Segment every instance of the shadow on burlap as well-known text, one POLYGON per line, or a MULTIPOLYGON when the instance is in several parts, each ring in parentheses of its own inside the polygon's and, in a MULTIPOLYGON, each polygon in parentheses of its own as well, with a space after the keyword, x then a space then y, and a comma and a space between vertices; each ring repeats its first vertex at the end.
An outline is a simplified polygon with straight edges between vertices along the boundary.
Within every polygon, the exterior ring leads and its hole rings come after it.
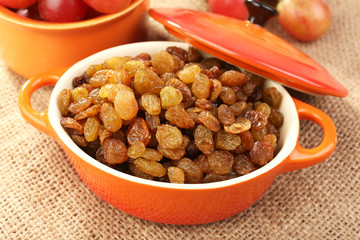
MULTIPOLYGON (((355 28, 360 18, 355 9, 360 9, 360 2, 355 0, 328 0, 333 13, 333 24, 327 35, 315 42, 308 44, 296 42, 282 31, 274 19, 269 24, 268 29, 284 38, 325 66, 332 74, 350 90, 350 95, 343 99, 331 97, 311 96, 290 90, 291 95, 326 112, 334 120, 338 134, 338 144, 332 156, 325 161, 312 167, 283 174, 277 177, 269 189, 262 198, 247 210, 231 218, 214 223, 196 226, 178 226, 153 223, 133 217, 112 207, 93 194, 80 179, 71 165, 64 152, 57 143, 25 122, 19 113, 17 99, 19 90, 24 80, 7 68, 4 62, 0 59, 0 95, 2 99, 0 103, 0 140, 0 239, 360 239, 360 190, 359 186, 360 168, 359 158, 360 152, 360 98, 358 94, 360 90, 360 48, 357 44, 360 34, 355 28)), ((301 121, 301 144, 306 147, 313 147, 321 141, 322 131, 320 127, 310 122, 301 121)), ((33 106, 39 110, 45 110, 51 91, 51 86, 38 90, 33 99, 33 106)), ((152 21, 146 23, 153 29, 151 39, 173 39, 152 21)), ((194 1, 154 1, 151 6, 175 6, 186 7, 194 1)), ((194 9, 206 10, 205 1, 197 1, 194 9)))

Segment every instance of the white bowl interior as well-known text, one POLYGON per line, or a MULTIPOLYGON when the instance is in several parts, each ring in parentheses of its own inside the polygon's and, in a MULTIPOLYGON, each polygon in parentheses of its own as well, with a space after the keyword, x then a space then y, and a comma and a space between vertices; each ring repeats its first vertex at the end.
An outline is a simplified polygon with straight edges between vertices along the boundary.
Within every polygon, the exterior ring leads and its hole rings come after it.
MULTIPOLYGON (((278 145, 278 152, 274 159, 264 166, 246 175, 240 177, 219 182, 195 184, 177 184, 160 182, 139 178, 113 169, 99 162, 88 155, 76 145, 65 131, 60 124, 61 115, 57 106, 57 99, 62 89, 67 88, 72 90, 72 81, 74 77, 81 75, 85 72, 89 65, 102 63, 107 59, 114 56, 134 56, 145 51, 151 55, 160 50, 164 50, 169 46, 176 46, 187 49, 189 44, 180 42, 160 41, 145 42, 123 45, 115 47, 99 52, 80 61, 67 70, 60 79, 54 88, 51 96, 48 111, 50 124, 54 129, 59 137, 74 153, 87 162, 100 169, 113 175, 126 180, 164 188, 185 189, 207 189, 224 187, 248 180, 266 172, 280 164, 293 150, 296 144, 299 132, 299 120, 295 105, 287 91, 279 84, 270 80, 265 81, 265 87, 275 87, 282 94, 283 98, 279 111, 284 114, 284 123, 280 130, 280 137, 278 145)), ((203 56, 212 56, 203 51, 203 56)))

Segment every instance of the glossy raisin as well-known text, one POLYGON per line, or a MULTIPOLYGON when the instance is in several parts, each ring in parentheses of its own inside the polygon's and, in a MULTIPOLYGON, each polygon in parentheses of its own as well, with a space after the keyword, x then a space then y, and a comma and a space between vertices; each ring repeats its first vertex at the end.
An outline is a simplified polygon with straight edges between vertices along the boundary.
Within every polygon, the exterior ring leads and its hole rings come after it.
POLYGON ((170 107, 181 103, 183 99, 183 95, 182 95, 181 91, 175 88, 170 86, 167 86, 162 89, 161 88, 160 95, 162 108, 166 109, 170 108, 170 107))
POLYGON ((151 137, 151 133, 147 125, 145 120, 142 118, 138 117, 136 118, 135 118, 129 126, 127 130, 126 137, 127 135, 127 141, 129 145, 133 145, 135 143, 139 141, 143 142, 145 146, 149 143, 151 137))
POLYGON ((172 183, 177 183, 181 184, 185 182, 185 175, 184 171, 180 168, 172 166, 167 169, 167 173, 169 178, 169 181, 172 183))
POLYGON ((216 132, 220 130, 221 127, 220 124, 219 120, 210 113, 212 112, 205 110, 203 110, 198 116, 198 120, 202 123, 209 129, 212 131, 216 132))
POLYGON ((191 117, 186 111, 182 105, 180 103, 179 105, 175 105, 168 108, 165 114, 165 118, 171 123, 176 126, 180 128, 190 129, 194 127, 195 123, 191 117))
POLYGON ((58 99, 58 107, 60 112, 62 116, 66 116, 67 115, 69 111, 68 108, 70 104, 71 100, 71 91, 68 89, 63 89, 60 93, 58 99))
POLYGON ((241 175, 245 175, 256 170, 257 169, 256 167, 245 154, 238 154, 237 156, 236 154, 234 161, 233 170, 237 172, 237 173, 241 175))
POLYGON ((234 161, 234 157, 230 152, 223 150, 216 150, 211 153, 212 154, 207 155, 208 159, 209 165, 214 172, 214 173, 222 175, 225 174, 229 173, 232 168, 234 161))
POLYGON ((134 161, 136 168, 145 173, 155 177, 160 177, 164 176, 167 172, 166 168, 164 168, 162 164, 155 161, 145 159, 141 158, 139 158, 134 161))
POLYGON ((241 140, 240 136, 233 134, 231 134, 223 130, 221 130, 215 134, 215 139, 214 137, 215 145, 216 149, 229 150, 234 150, 241 144, 241 140))
POLYGON ((207 99, 210 95, 210 90, 211 84, 209 79, 206 75, 202 73, 199 73, 195 75, 194 80, 191 87, 192 91, 192 92, 197 98, 202 99, 207 99))
POLYGON ((104 157, 107 163, 114 164, 119 164, 125 162, 128 158, 127 152, 127 148, 126 146, 121 140, 113 138, 108 138, 104 140, 103 147, 104 157))
POLYGON ((214 142, 211 130, 201 124, 199 124, 196 128, 194 132, 194 141, 199 150, 205 154, 210 154, 213 150, 214 152, 214 142))
POLYGON ((266 141, 262 141, 264 140, 255 142, 254 146, 253 147, 250 151, 250 160, 254 163, 259 166, 263 166, 273 159, 273 147, 266 141))
POLYGON ((193 161, 188 158, 183 158, 179 160, 176 165, 178 168, 182 169, 185 175, 185 183, 201 183, 203 178, 203 174, 199 166, 193 162, 193 161))
POLYGON ((136 116, 138 112, 138 104, 135 97, 134 93, 130 90, 120 90, 117 94, 114 101, 115 109, 116 111, 119 115, 121 119, 125 120, 129 120, 136 116))
POLYGON ((157 141, 158 139, 159 144, 168 149, 174 149, 181 148, 183 143, 183 139, 181 131, 176 127, 168 124, 162 124, 157 127, 156 136, 157 141))
POLYGON ((220 80, 223 86, 229 86, 231 87, 238 86, 242 85, 248 81, 248 77, 243 73, 237 71, 231 70, 225 72, 221 75, 219 80, 220 80))
POLYGON ((152 65, 156 70, 158 74, 163 74, 169 72, 173 72, 175 67, 175 63, 173 58, 171 54, 164 50, 159 50, 161 51, 157 51, 153 56, 151 60, 152 65))

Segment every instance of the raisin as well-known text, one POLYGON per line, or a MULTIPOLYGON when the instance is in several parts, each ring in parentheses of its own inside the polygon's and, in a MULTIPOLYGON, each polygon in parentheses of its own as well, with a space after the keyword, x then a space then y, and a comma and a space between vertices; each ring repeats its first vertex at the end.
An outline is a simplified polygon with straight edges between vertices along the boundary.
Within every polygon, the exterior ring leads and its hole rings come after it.
POLYGON ((167 158, 171 159, 172 160, 178 160, 185 156, 186 152, 184 148, 169 149, 165 148, 161 145, 158 145, 157 150, 163 155, 167 158))
POLYGON ((200 62, 202 58, 202 57, 200 53, 197 49, 192 46, 189 46, 188 49, 188 61, 191 62, 200 62))
POLYGON ((237 102, 230 106, 231 110, 232 109, 234 116, 238 116, 245 110, 247 105, 246 102, 237 102))
POLYGON ((220 175, 213 172, 211 173, 206 174, 206 175, 203 179, 203 183, 207 183, 223 181, 228 179, 229 178, 225 175, 220 175))
POLYGON ((89 93, 87 89, 82 87, 77 87, 71 90, 71 96, 72 102, 76 102, 83 98, 87 98, 89 93))
POLYGON ((185 65, 185 62, 178 57, 179 56, 172 55, 174 62, 174 71, 177 72, 181 70, 185 65))
POLYGON ((226 104, 231 105, 235 103, 236 101, 236 95, 235 90, 230 87, 223 86, 221 90, 220 97, 221 100, 226 104))
POLYGON ((68 108, 69 111, 74 114, 77 114, 83 111, 91 105, 92 101, 90 98, 82 98, 75 102, 73 102, 71 103, 68 108))
POLYGON ((143 153, 144 153, 146 148, 145 147, 144 143, 140 141, 139 141, 137 142, 136 142, 128 148, 127 155, 131 158, 135 159, 141 157, 143 153))
POLYGON ((186 84, 192 83, 194 81, 196 74, 201 73, 201 69, 199 65, 194 64, 187 67, 186 66, 182 69, 176 73, 176 74, 180 80, 184 82, 186 84))
POLYGON ((151 115, 159 115, 161 112, 161 101, 159 97, 159 96, 150 93, 146 93, 142 95, 140 99, 140 105, 151 115))
POLYGON ((115 98, 117 94, 120 90, 124 90, 133 91, 131 88, 123 84, 117 84, 113 85, 109 90, 108 95, 107 97, 109 101, 114 102, 115 100, 115 98))
POLYGON ((210 95, 210 86, 211 84, 209 79, 206 75, 202 73, 199 73, 195 75, 194 80, 192 84, 192 92, 197 98, 202 99, 207 99, 210 95))
POLYGON ((282 100, 282 96, 278 90, 274 87, 272 87, 265 89, 263 92, 263 100, 267 103, 272 107, 276 109, 278 109, 280 105, 282 100))
POLYGON ((87 80, 84 73, 83 75, 73 78, 72 84, 74 88, 78 87, 85 83, 87 83, 87 80))
POLYGON ((185 182, 185 176, 184 171, 180 168, 172 166, 167 169, 167 173, 169 178, 169 181, 172 183, 177 183, 181 184, 185 182))
POLYGON ((160 117, 157 115, 151 115, 146 112, 145 115, 145 120, 151 132, 155 132, 157 128, 160 124, 160 117))
POLYGON ((195 163, 200 167, 201 171, 205 174, 213 172, 213 171, 210 167, 207 157, 205 154, 202 154, 200 155, 192 161, 195 163))
POLYGON ((191 160, 187 158, 183 158, 179 160, 176 165, 178 168, 182 169, 185 175, 185 183, 201 183, 203 178, 203 174, 199 166, 196 164, 191 160))
POLYGON ((151 148, 146 148, 142 154, 141 155, 142 158, 154 161, 161 161, 162 157, 163 159, 163 154, 156 150, 151 148))
POLYGON ((256 87, 256 83, 252 80, 250 80, 246 82, 242 87, 242 89, 247 96, 251 96, 254 91, 256 87))
POLYGON ((166 114, 165 112, 165 117, 169 122, 178 127, 181 128, 189 129, 194 127, 195 123, 191 117, 186 111, 182 105, 174 105, 167 109, 166 114))
POLYGON ((239 135, 241 139, 241 145, 244 150, 248 151, 252 149, 254 144, 254 139, 253 141, 252 134, 249 132, 251 131, 246 131, 239 133, 239 135))
POLYGON ((224 125, 224 130, 229 133, 234 134, 238 134, 245 131, 249 130, 251 127, 251 122, 249 119, 241 117, 238 117, 235 121, 235 123, 228 125, 224 125))
POLYGON ((133 83, 134 83, 134 87, 139 94, 150 93, 156 94, 158 95, 162 89, 165 85, 165 84, 158 75, 151 70, 147 68, 136 71, 135 77, 133 83))
POLYGON ((122 126, 122 120, 116 110, 112 103, 104 103, 101 107, 100 113, 101 119, 103 123, 106 130, 110 132, 117 132, 122 126))
POLYGON ((68 89, 63 89, 60 93, 58 99, 58 107, 60 112, 62 116, 66 116, 67 115, 69 110, 68 109, 69 106, 71 101, 71 91, 68 89))
POLYGON ((127 148, 126 146, 121 140, 113 138, 107 138, 104 140, 103 147, 104 157, 107 163, 114 164, 119 164, 125 162, 128 158, 127 152, 127 148))
POLYGON ((125 63, 129 61, 131 59, 127 57, 112 57, 110 58, 105 60, 104 63, 107 67, 114 70, 119 69, 125 68, 124 67, 125 63))
POLYGON ((172 126, 168 124, 162 124, 157 127, 156 136, 157 141, 158 139, 159 144, 168 149, 174 149, 181 148, 183 143, 183 139, 181 131, 176 127, 172 126))
POLYGON ((107 137, 108 138, 112 136, 112 133, 110 131, 106 130, 104 126, 103 125, 99 128, 98 135, 100 142, 100 143, 102 146, 104 141, 107 137))
POLYGON ((261 103, 255 107, 255 110, 263 113, 266 117, 267 119, 270 115, 271 111, 271 107, 266 103, 261 103))
POLYGON ((211 79, 210 82, 210 94, 209 99, 211 102, 215 102, 219 96, 222 91, 222 85, 220 81, 216 79, 211 79))
POLYGON ((94 104, 101 104, 105 102, 105 99, 101 97, 100 96, 99 94, 100 88, 96 88, 94 89, 90 92, 88 97, 92 102, 94 104))
POLYGON ((175 88, 170 86, 167 86, 162 89, 161 89, 160 93, 161 103, 163 108, 166 109, 174 105, 180 104, 182 102, 183 98, 181 91, 175 88))
POLYGON ((133 145, 135 143, 139 141, 143 142, 145 146, 149 143, 151 137, 151 133, 144 119, 137 117, 139 118, 135 118, 129 126, 127 130, 126 137, 127 135, 127 141, 129 145, 133 145))
POLYGON ((218 117, 219 121, 223 124, 231 124, 235 122, 235 116, 233 112, 232 108, 225 104, 221 104, 218 108, 217 110, 218 112, 218 117))
POLYGON ((84 148, 88 146, 88 143, 83 135, 79 135, 71 134, 70 136, 71 138, 76 144, 77 145, 82 148, 84 148))
POLYGON ((141 53, 136 56, 135 56, 133 60, 140 60, 144 62, 152 60, 151 59, 151 55, 147 53, 143 52, 145 53, 141 53))
POLYGON ((263 128, 266 126, 267 122, 267 118, 265 114, 261 112, 255 110, 251 110, 247 112, 246 112, 244 116, 246 118, 250 120, 251 122, 251 127, 254 129, 258 129, 263 128))
POLYGON ((137 60, 129 60, 131 61, 127 61, 124 65, 124 69, 126 70, 130 77, 134 77, 138 70, 141 70, 145 68, 145 64, 141 61, 137 60))
POLYGON ((268 134, 267 129, 266 127, 262 128, 257 129, 253 128, 250 130, 252 137, 254 141, 258 141, 262 140, 265 135, 268 134))
POLYGON ((268 120, 271 124, 278 128, 282 126, 284 120, 283 116, 278 109, 276 109, 272 108, 268 120))
POLYGON ((156 70, 158 74, 163 74, 168 72, 172 72, 174 71, 175 63, 173 58, 171 54, 164 50, 160 50, 154 54, 151 61, 152 65, 156 70))
POLYGON ((63 117, 60 122, 61 125, 68 133, 73 134, 79 135, 83 134, 84 130, 84 127, 79 122, 74 119, 70 117, 63 117))
POLYGON ((85 123, 84 130, 84 136, 86 140, 86 141, 91 142, 97 139, 98 135, 98 132, 100 128, 100 124, 99 120, 95 117, 88 117, 85 123))
POLYGON ((195 106, 199 108, 208 110, 213 108, 213 106, 212 102, 207 99, 196 99, 195 104, 195 106))
POLYGON ((175 46, 171 46, 166 48, 166 51, 172 55, 179 57, 182 61, 187 62, 188 60, 188 55, 187 51, 181 48, 175 46))
POLYGON ((214 138, 216 150, 217 149, 230 150, 234 150, 241 144, 241 140, 240 136, 232 134, 229 133, 223 130, 221 130, 215 134, 215 140, 214 138))
POLYGON ((178 79, 173 78, 166 82, 166 86, 170 86, 175 88, 179 90, 182 94, 183 95, 183 99, 182 102, 186 105, 188 105, 188 103, 192 102, 192 93, 190 89, 185 83, 178 79))
POLYGON ((241 175, 245 175, 256 170, 256 167, 245 154, 238 154, 237 156, 236 154, 234 161, 233 170, 237 172, 237 173, 241 175))
POLYGON ((106 65, 102 64, 92 64, 94 65, 90 65, 86 71, 86 76, 90 78, 97 72, 99 71, 107 68, 106 65))
POLYGON ((212 131, 216 132, 220 130, 221 127, 220 124, 219 120, 210 113, 212 112, 205 110, 203 110, 198 116, 199 121, 205 125, 206 127, 212 131))
POLYGON ((154 178, 155 177, 151 175, 144 172, 143 172, 136 167, 134 163, 134 161, 128 161, 128 167, 131 173, 132 174, 137 177, 143 178, 144 179, 153 180, 154 178))
POLYGON ((266 141, 262 141, 264 140, 255 142, 254 146, 253 147, 250 151, 250 160, 257 165, 262 166, 263 166, 273 159, 273 147, 266 141))
POLYGON ((229 173, 232 168, 234 161, 234 157, 230 152, 223 150, 216 150, 214 151, 208 155, 207 154, 209 165, 214 172, 214 173, 222 175, 225 174, 229 173))
POLYGON ((238 86, 242 85, 248 81, 248 79, 246 75, 240 72, 232 70, 230 70, 225 72, 221 75, 219 80, 220 80, 223 86, 229 86, 231 87, 238 86))
POLYGON ((75 121, 76 120, 79 120, 94 116, 95 116, 100 112, 101 106, 102 105, 97 104, 95 105, 93 105, 84 110, 85 111, 80 112, 74 116, 75 121))
POLYGON ((265 141, 271 145, 273 149, 273 152, 276 148, 277 143, 277 139, 275 135, 273 134, 268 134, 264 136, 263 139, 265 141))
POLYGON ((208 57, 210 58, 206 58, 201 61, 201 64, 205 67, 203 68, 210 69, 215 66, 219 68, 220 70, 222 67, 222 62, 221 60, 214 57, 208 57))
POLYGON ((138 106, 134 93, 130 90, 120 90, 117 94, 114 101, 115 109, 116 111, 119 115, 121 119, 125 120, 129 120, 136 116, 138 112, 138 106))
POLYGON ((214 152, 214 143, 212 134, 211 130, 204 126, 204 125, 201 124, 197 126, 194 132, 194 141, 199 150, 205 154, 210 154, 213 150, 214 152))
POLYGON ((136 168, 145 173, 155 177, 160 177, 164 176, 167 172, 166 168, 163 167, 163 165, 155 161, 145 159, 141 158, 139 158, 134 161, 136 168))

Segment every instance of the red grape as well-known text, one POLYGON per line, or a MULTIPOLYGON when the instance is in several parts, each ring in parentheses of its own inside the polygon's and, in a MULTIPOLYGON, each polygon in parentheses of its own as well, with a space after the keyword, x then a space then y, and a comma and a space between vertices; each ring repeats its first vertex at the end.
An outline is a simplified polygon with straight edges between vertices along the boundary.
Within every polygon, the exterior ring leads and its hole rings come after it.
POLYGON ((13 9, 19 9, 26 8, 34 4, 38 0, 0 0, 0 4, 13 9))
POLYGON ((87 9, 87 5, 81 0, 39 0, 39 12, 42 18, 47 21, 54 22, 69 22, 78 21, 83 19, 86 13, 87 9))

